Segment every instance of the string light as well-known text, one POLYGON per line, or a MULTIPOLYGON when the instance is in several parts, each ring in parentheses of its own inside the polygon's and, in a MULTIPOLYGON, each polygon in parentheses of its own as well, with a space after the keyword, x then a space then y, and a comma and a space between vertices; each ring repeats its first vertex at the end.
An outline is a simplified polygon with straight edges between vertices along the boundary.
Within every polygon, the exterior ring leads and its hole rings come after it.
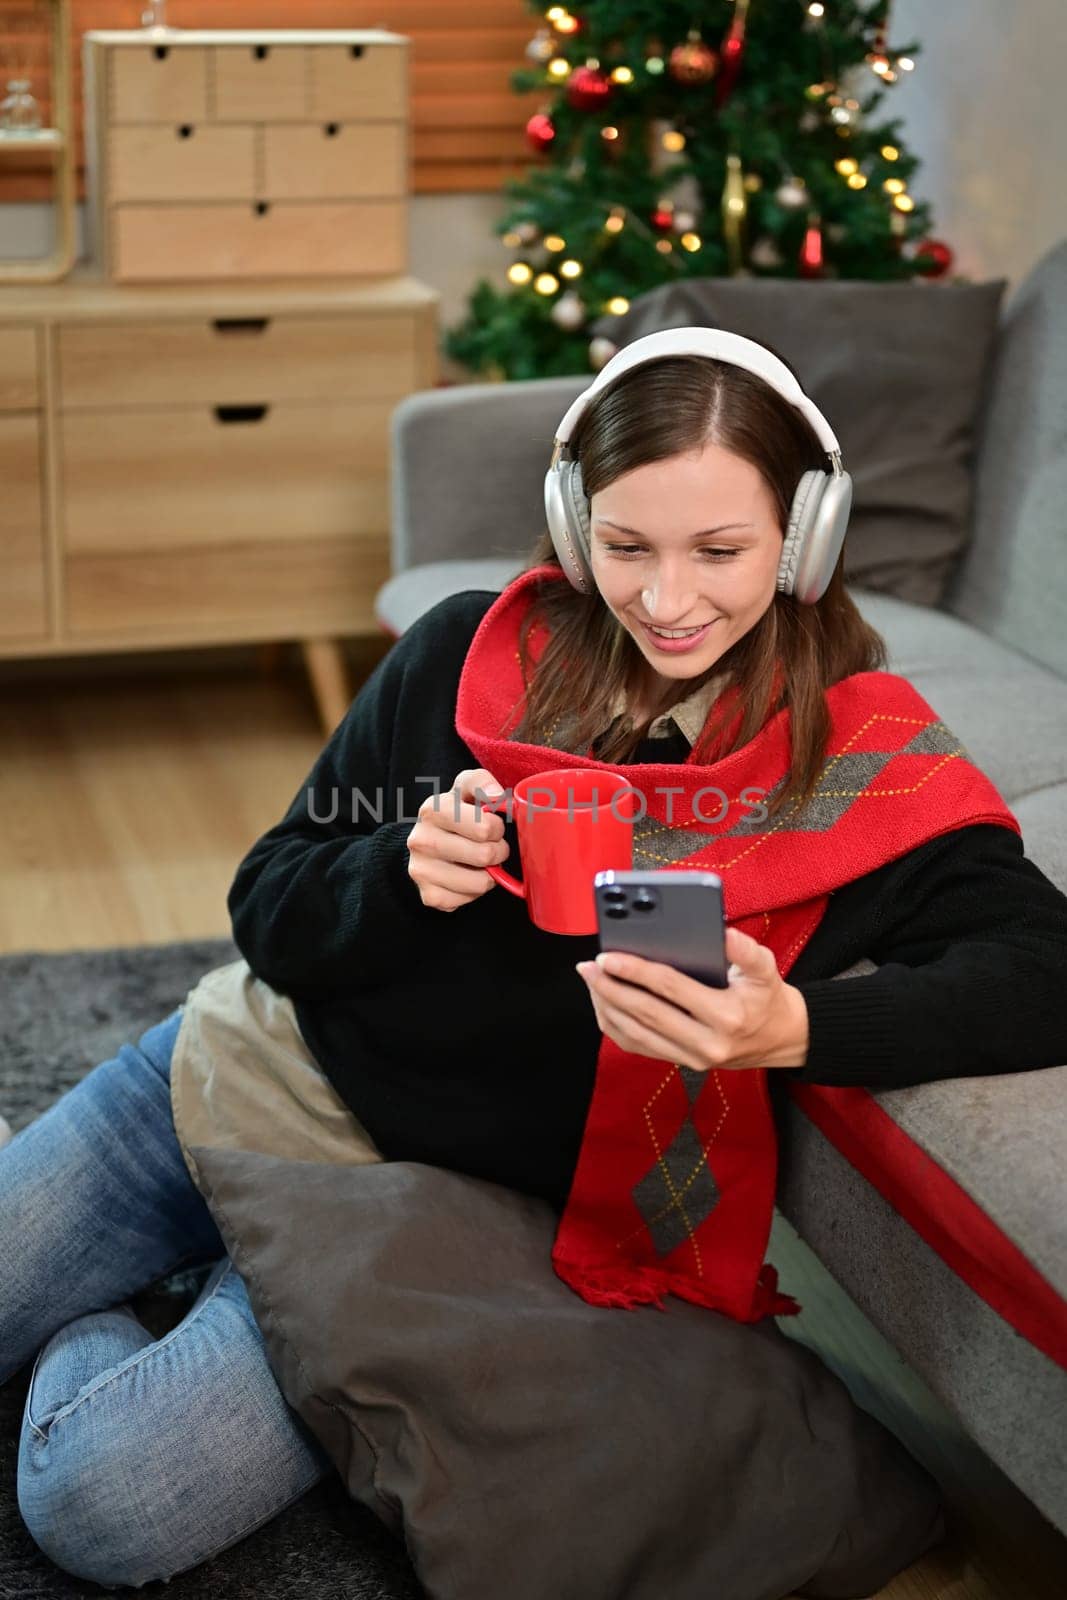
POLYGON ((522 241, 520 235, 514 231, 508 231, 502 235, 502 243, 509 248, 516 248, 522 241))
POLYGON ((848 176, 858 171, 858 164, 853 158, 840 158, 834 163, 836 171, 843 176, 848 176))
POLYGON ((685 232, 680 239, 680 243, 687 251, 694 252, 700 249, 701 245, 701 240, 699 235, 694 232, 685 232))
POLYGON ((915 64, 914 60, 908 57, 899 57, 897 64, 900 69, 907 72, 914 70, 915 64))
POLYGON ((891 70, 890 63, 885 56, 877 56, 870 60, 871 71, 880 76, 886 76, 891 70))
POLYGON ((629 309, 630 303, 626 297, 618 295, 612 297, 607 301, 605 309, 611 314, 616 315, 623 315, 629 309))
POLYGON ((554 57, 548 64, 547 70, 549 75, 556 78, 561 78, 569 76, 571 68, 569 63, 563 57, 554 57))
POLYGON ((632 70, 629 66, 621 65, 613 70, 611 74, 612 80, 619 84, 631 84, 634 80, 634 75, 632 70))
POLYGON ((566 242, 564 238, 557 234, 549 234, 545 236, 543 243, 546 249, 550 251, 557 252, 562 251, 566 246, 566 242))
POLYGON ((813 0, 813 3, 808 6, 808 15, 815 18, 821 18, 825 13, 825 7, 820 0, 813 0))
POLYGON ((579 26, 579 21, 567 12, 563 16, 554 21, 554 26, 556 31, 562 34, 567 35, 575 33, 579 26))
POLYGON ((673 246, 670 240, 665 238, 661 238, 656 241, 655 249, 662 254, 672 254, 673 246))
POLYGON ((531 267, 526 262, 514 262, 507 270, 507 276, 510 282, 516 285, 523 285, 529 283, 533 275, 531 267))
POLYGON ((894 195, 893 205, 900 211, 905 212, 913 211, 915 202, 911 197, 905 194, 894 195))
POLYGON ((653 75, 659 75, 663 73, 665 66, 664 58, 657 56, 651 56, 646 58, 645 65, 646 71, 653 75))
POLYGON ((897 147, 890 145, 886 145, 881 148, 880 155, 887 161, 896 161, 899 157, 899 151, 897 147))
POLYGON ((624 217, 618 213, 612 213, 605 221, 604 226, 606 231, 616 234, 622 231, 624 226, 624 217))
POLYGON ((666 150, 672 152, 680 152, 686 147, 686 138, 679 130, 669 130, 662 135, 662 147, 666 150))
POLYGON ((610 142, 619 138, 619 132, 618 128, 612 125, 607 125, 601 129, 601 137, 610 142))
POLYGON ((834 123, 846 125, 852 122, 851 112, 843 107, 837 106, 831 110, 831 119, 834 123))
POLYGON ((861 173, 856 172, 850 175, 847 180, 849 187, 856 190, 863 189, 867 184, 867 177, 861 173))
POLYGON ((565 7, 560 5, 552 5, 546 13, 546 20, 554 24, 560 18, 568 15, 565 7))
POLYGON ((906 188, 905 181, 894 178, 884 180, 883 188, 886 192, 892 195, 903 194, 906 188))
POLYGON ((559 287, 559 281, 554 274, 547 272, 541 272, 534 281, 534 290, 543 295, 549 295, 555 293, 559 287))
POLYGON ((581 275, 583 269, 581 263, 574 259, 567 259, 562 262, 559 269, 562 277, 569 279, 574 279, 581 275))

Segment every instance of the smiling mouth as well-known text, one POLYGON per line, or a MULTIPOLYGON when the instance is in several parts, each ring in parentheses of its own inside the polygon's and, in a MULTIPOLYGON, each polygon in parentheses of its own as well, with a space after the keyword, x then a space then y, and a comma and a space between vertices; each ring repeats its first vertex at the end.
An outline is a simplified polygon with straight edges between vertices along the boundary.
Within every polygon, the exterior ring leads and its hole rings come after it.
POLYGON ((650 631, 660 633, 667 637, 686 637, 700 632, 709 627, 714 619, 696 626, 679 629, 659 629, 654 625, 640 619, 643 627, 650 631))

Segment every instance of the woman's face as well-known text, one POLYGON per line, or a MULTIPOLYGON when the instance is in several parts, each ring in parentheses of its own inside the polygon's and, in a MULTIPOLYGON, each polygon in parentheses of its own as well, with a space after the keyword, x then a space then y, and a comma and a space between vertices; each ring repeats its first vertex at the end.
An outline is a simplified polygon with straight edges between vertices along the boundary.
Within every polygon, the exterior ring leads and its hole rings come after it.
POLYGON ((635 640, 653 671, 652 690, 663 691, 667 681, 694 678, 705 672, 764 615, 774 598, 783 537, 773 496, 755 466, 720 446, 709 444, 697 452, 681 454, 634 469, 591 496, 591 564, 596 583, 607 606, 635 640), (693 644, 683 648, 658 641, 647 624, 668 629, 704 628, 693 644))

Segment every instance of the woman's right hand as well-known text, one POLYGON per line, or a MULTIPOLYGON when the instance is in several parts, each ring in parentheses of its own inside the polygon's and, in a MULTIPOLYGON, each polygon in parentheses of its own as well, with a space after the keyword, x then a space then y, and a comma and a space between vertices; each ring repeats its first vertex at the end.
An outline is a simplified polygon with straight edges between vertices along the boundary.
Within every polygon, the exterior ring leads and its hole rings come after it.
POLYGON ((419 808, 417 821, 406 841, 409 853, 408 874, 416 884, 422 902, 429 907, 450 912, 482 896, 496 884, 484 868, 504 862, 509 854, 502 816, 474 803, 475 790, 481 790, 486 799, 505 791, 486 769, 468 769, 457 774, 451 790, 427 797, 419 808))

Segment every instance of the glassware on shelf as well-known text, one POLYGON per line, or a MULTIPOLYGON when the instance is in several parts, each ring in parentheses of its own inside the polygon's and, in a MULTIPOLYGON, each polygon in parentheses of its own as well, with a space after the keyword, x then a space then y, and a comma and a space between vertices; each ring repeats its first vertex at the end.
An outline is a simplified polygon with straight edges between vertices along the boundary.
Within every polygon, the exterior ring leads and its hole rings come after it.
POLYGON ((7 94, 0 104, 0 134, 21 134, 38 131, 42 126, 40 107, 30 88, 30 79, 10 79, 7 84, 7 94))
POLYGON ((142 13, 141 22, 145 29, 156 32, 169 31, 166 15, 167 7, 167 0, 150 0, 142 13))

